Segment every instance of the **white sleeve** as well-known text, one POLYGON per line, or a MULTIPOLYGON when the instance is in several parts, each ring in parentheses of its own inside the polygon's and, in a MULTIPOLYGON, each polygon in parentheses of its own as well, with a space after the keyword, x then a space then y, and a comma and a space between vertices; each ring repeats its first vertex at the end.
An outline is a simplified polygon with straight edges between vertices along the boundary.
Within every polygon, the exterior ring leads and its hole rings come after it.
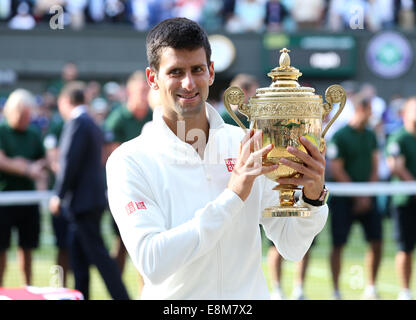
MULTIPOLYGON (((261 218, 260 222, 264 229, 266 235, 274 244, 279 252, 285 259, 295 261, 301 260, 308 250, 314 238, 324 228, 328 215, 328 207, 326 204, 319 207, 312 206, 299 199, 299 205, 307 207, 311 209, 311 215, 308 217, 279 217, 261 218)), ((271 191, 273 185, 266 181, 263 200, 263 206, 262 210, 268 206, 276 203, 276 199, 278 199, 278 193, 275 191, 271 191)))
POLYGON ((156 202, 151 190, 150 186, 143 173, 137 165, 132 166, 132 160, 114 156, 114 152, 110 157, 106 165, 109 206, 120 232, 124 244, 135 266, 143 276, 155 284, 162 282, 180 268, 191 263, 214 247, 226 229, 231 225, 232 217, 242 209, 244 203, 232 190, 226 189, 214 200, 208 203, 202 208, 196 211, 192 219, 174 228, 166 229, 167 213, 162 211, 156 202), (134 205, 143 203, 139 211, 135 206, 133 212, 129 214, 128 204, 134 205))

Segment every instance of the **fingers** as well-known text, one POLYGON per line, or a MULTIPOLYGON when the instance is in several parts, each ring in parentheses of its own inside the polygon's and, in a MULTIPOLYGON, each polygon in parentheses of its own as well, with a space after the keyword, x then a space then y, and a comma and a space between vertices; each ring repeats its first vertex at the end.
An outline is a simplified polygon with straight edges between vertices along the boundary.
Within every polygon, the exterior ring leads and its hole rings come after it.
POLYGON ((309 168, 302 164, 292 161, 289 160, 285 158, 279 159, 282 164, 287 166, 293 169, 307 177, 315 179, 319 179, 320 175, 324 173, 323 169, 313 170, 309 168))
POLYGON ((266 174, 271 172, 277 169, 279 166, 278 164, 274 164, 272 165, 263 165, 261 168, 259 175, 266 174))
POLYGON ((252 129, 250 129, 245 135, 240 143, 240 153, 239 151, 240 155, 241 155, 243 147, 250 139, 254 134, 254 130, 252 129))
MULTIPOLYGON (((302 137, 301 141, 309 153, 308 154, 296 148, 290 147, 287 148, 287 151, 298 158, 304 163, 303 167, 307 167, 312 169, 319 174, 324 174, 325 166, 325 157, 321 154, 316 146, 308 140, 302 137), (305 143, 302 142, 305 141, 305 143)), ((288 162, 283 164, 295 169, 299 168, 298 164, 292 161, 287 160, 288 162), (293 167, 296 166, 296 168, 293 167)), ((306 173, 307 172, 301 172, 306 173)))
POLYGON ((251 176, 260 176, 260 175, 269 173, 277 169, 279 166, 278 164, 268 165, 264 165, 260 162, 257 162, 249 169, 248 174, 251 176))
POLYGON ((242 140, 240 144, 240 148, 241 147, 253 136, 255 132, 254 129, 250 129, 245 135, 242 140))
POLYGON ((260 130, 255 130, 251 129, 249 133, 246 134, 241 142, 240 147, 240 155, 237 162, 239 167, 245 167, 246 173, 251 176, 258 176, 262 174, 271 172, 278 168, 278 164, 274 165, 264 164, 263 161, 267 156, 267 154, 274 148, 273 144, 270 144, 262 148, 262 144, 263 132, 260 130))
POLYGON ((300 141, 305 148, 307 153, 292 147, 288 147, 287 151, 302 161, 303 163, 294 162, 285 158, 280 159, 280 163, 295 170, 302 175, 296 178, 281 178, 277 180, 278 183, 283 184, 303 185, 304 193, 311 199, 315 199, 320 195, 324 181, 325 169, 325 160, 324 156, 325 152, 325 148, 323 148, 322 154, 313 143, 304 137, 300 137, 300 141))
POLYGON ((270 144, 261 149, 251 153, 250 154, 246 162, 247 165, 250 166, 255 166, 260 167, 264 164, 262 164, 263 160, 267 155, 273 148, 273 146, 274 145, 270 144))
POLYGON ((316 160, 322 162, 324 161, 324 157, 320 152, 316 145, 314 144, 306 138, 302 136, 300 137, 300 141, 302 144, 306 149, 311 157, 316 160))
POLYGON ((299 178, 281 178, 277 179, 277 182, 280 184, 287 184, 298 185, 302 185, 304 186, 311 182, 311 179, 303 177, 299 178))
POLYGON ((262 131, 260 130, 256 130, 258 131, 251 130, 249 136, 251 137, 247 140, 248 139, 244 139, 248 136, 246 135, 244 138, 241 145, 240 151, 240 157, 243 162, 246 162, 249 157, 251 153, 260 149, 262 144, 262 131))

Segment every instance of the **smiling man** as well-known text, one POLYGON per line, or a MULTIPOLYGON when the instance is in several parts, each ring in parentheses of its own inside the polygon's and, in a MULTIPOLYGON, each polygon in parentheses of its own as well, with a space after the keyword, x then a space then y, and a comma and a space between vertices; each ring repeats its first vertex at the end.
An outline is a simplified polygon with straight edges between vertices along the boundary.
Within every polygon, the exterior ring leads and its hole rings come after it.
MULTIPOLYGON (((164 33, 158 33, 158 29, 154 29, 148 36, 148 58, 150 66, 146 70, 148 81, 152 89, 159 91, 160 101, 164 102, 166 107, 163 110, 163 119, 171 130, 178 136, 178 123, 186 123, 185 130, 185 134, 190 131, 196 128, 202 130, 204 137, 208 137, 209 125, 205 113, 205 101, 207 100, 209 92, 209 86, 212 85, 215 76, 213 62, 208 58, 211 54, 210 46, 207 39, 200 35, 200 47, 186 46, 185 43, 193 43, 192 34, 189 34, 190 39, 184 38, 175 39, 171 38, 172 46, 166 46, 163 39, 164 33)), ((207 143, 206 138, 205 141, 199 141, 199 143, 207 143)), ((202 148, 198 148, 200 153, 202 148)))
MULTIPOLYGON (((261 159, 272 150, 272 144, 261 148, 262 133, 251 130, 246 134, 238 127, 225 124, 218 112, 206 102, 210 87, 214 80, 214 64, 211 60, 211 48, 206 34, 197 23, 184 18, 174 18, 163 21, 152 29, 147 36, 147 51, 149 66, 145 72, 151 89, 158 90, 161 108, 156 108, 153 114, 153 123, 138 137, 123 144, 113 152, 107 163, 107 179, 109 204, 125 245, 135 265, 143 276, 145 284, 141 299, 269 299, 269 293, 261 265, 261 237, 258 225, 263 225, 267 235, 286 259, 300 260, 307 251, 313 239, 322 229, 327 218, 328 207, 322 203, 312 207, 300 200, 303 205, 311 207, 312 216, 300 219, 280 218, 261 218, 262 209, 277 203, 277 193, 272 190, 273 182, 264 176, 278 166, 261 166, 261 159)), ((310 154, 299 155, 297 149, 288 151, 301 157, 308 168, 300 169, 303 175, 299 184, 305 185, 304 192, 311 200, 318 200, 323 190, 324 172, 324 157, 310 141, 300 139, 310 154)), ((298 166, 290 162, 285 165, 298 166)))

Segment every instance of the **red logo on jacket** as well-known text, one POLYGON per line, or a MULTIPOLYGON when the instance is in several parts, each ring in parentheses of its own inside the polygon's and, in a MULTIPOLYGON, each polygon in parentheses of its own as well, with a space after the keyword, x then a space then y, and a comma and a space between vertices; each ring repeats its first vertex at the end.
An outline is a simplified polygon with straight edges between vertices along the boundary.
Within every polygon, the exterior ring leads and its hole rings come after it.
POLYGON ((137 210, 140 210, 147 209, 147 208, 144 203, 145 202, 138 202, 130 201, 125 207, 126 212, 130 215, 131 214, 137 210))
POLYGON ((234 168, 236 160, 235 158, 227 158, 229 159, 224 159, 227 169, 230 172, 232 172, 234 168))

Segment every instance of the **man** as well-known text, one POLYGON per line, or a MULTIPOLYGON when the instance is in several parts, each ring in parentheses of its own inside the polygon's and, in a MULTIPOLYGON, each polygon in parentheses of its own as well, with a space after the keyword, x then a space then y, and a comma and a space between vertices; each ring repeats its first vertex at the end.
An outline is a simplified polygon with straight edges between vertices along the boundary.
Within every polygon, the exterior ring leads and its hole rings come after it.
MULTIPOLYGON (((146 123, 152 120, 152 112, 148 103, 149 87, 146 80, 146 74, 142 71, 135 71, 129 78, 126 85, 127 101, 125 106, 121 106, 112 111, 105 121, 104 128, 106 132, 106 159, 120 144, 138 136, 146 123)), ((122 273, 124 268, 126 255, 126 251, 121 239, 116 225, 114 225, 116 236, 115 257, 120 270, 122 273)))
MULTIPOLYGON (((282 282, 283 258, 271 242, 267 252, 267 262, 272 285, 271 300, 282 300, 286 299, 284 291, 281 282, 282 282)), ((294 285, 291 298, 295 300, 306 300, 307 298, 304 292, 304 286, 306 277, 306 273, 310 258, 310 253, 309 251, 305 253, 304 258, 300 261, 296 263, 296 271, 294 285)), ((313 246, 314 241, 311 245, 313 246)))
MULTIPOLYGON (((412 299, 410 288, 410 284, 412 268, 412 254, 416 241, 416 217, 415 213, 416 205, 416 196, 400 195, 394 195, 392 198, 392 203, 395 209, 393 214, 395 229, 395 234, 398 245, 398 251, 396 257, 396 269, 400 280, 401 290, 397 298, 403 300, 408 300, 412 299)), ((416 177, 416 98, 412 97, 407 100, 404 105, 403 116, 403 127, 399 129, 390 136, 387 142, 387 162, 395 180, 406 181, 415 181, 416 177)))
MULTIPOLYGON (((64 124, 64 123, 58 111, 59 118, 55 116, 51 117, 48 128, 43 139, 43 144, 46 151, 46 157, 49 174, 48 189, 53 189, 55 182, 55 177, 59 170, 59 141, 64 124)), ((69 262, 67 240, 68 220, 65 216, 65 214, 51 214, 52 227, 55 237, 55 243, 57 248, 56 257, 56 264, 62 268, 62 284, 65 288, 67 281, 69 270, 70 272, 69 262)))
POLYGON ((56 178, 55 191, 56 195, 50 199, 50 212, 58 214, 61 204, 69 219, 68 244, 70 261, 75 280, 75 288, 83 294, 85 299, 89 299, 89 263, 94 264, 100 273, 113 299, 129 299, 115 261, 109 256, 100 233, 100 218, 107 203, 105 193, 105 185, 101 160, 103 140, 101 131, 86 112, 84 93, 84 86, 76 81, 66 85, 61 92, 58 101, 58 107, 65 123, 60 139, 59 152, 59 168, 56 178))
MULTIPOLYGON (((364 230, 366 240, 370 245, 366 258, 366 262, 369 276, 369 283, 362 298, 371 299, 379 298, 375 286, 375 282, 381 259, 382 235, 381 216, 377 210, 375 198, 366 196, 352 197, 333 197, 330 202, 331 214, 331 223, 332 249, 330 255, 330 259, 335 299, 341 299, 339 288, 339 277, 341 269, 341 259, 342 251, 346 243, 352 223, 356 220, 360 222, 364 230)), ((371 114, 371 101, 358 97, 354 104, 355 111, 348 124, 335 133, 329 145, 327 154, 330 161, 330 172, 333 179, 338 182, 373 182, 378 180, 378 170, 377 141, 375 133, 367 127, 371 114)))
POLYGON ((69 61, 64 64, 64 65, 61 70, 61 74, 60 78, 55 80, 48 84, 47 89, 46 91, 51 93, 56 97, 57 97, 64 86, 68 83, 75 81, 79 78, 79 71, 77 66, 74 62, 70 61, 69 61))
MULTIPOLYGON (((29 91, 22 89, 17 89, 10 94, 3 110, 5 120, 0 125, 0 191, 13 191, 36 190, 36 182, 40 180, 46 181, 47 176, 45 166, 45 155, 40 134, 37 129, 30 126, 31 116, 31 109, 36 106, 35 99, 29 91)), ((10 244, 11 233, 13 228, 17 228, 19 239, 19 245, 18 257, 20 268, 22 272, 25 285, 32 285, 32 259, 31 252, 38 246, 40 230, 40 214, 38 205, 9 205, 0 207, 0 288, 1 286, 7 260, 6 254, 10 244)))
MULTIPOLYGON (((272 189, 274 183, 262 174, 276 169, 277 165, 261 167, 261 158, 272 150, 272 145, 261 148, 262 133, 251 130, 245 136, 241 128, 224 124, 220 115, 206 101, 210 87, 214 80, 214 65, 211 59, 211 51, 207 36, 197 23, 184 18, 174 18, 163 21, 152 29, 147 36, 147 50, 149 66, 146 70, 147 80, 153 90, 158 90, 161 108, 154 109, 152 124, 138 137, 123 144, 113 152, 107 163, 107 178, 110 209, 117 223, 124 243, 134 263, 144 278, 143 299, 261 299, 270 298, 261 265, 261 239, 259 224, 263 225, 266 231, 286 259, 300 260, 308 249, 314 237, 324 226, 327 216, 327 206, 312 207, 312 216, 304 219, 261 218, 262 209, 276 202, 277 195, 272 189)), ((300 170, 304 175, 301 179, 281 179, 282 183, 298 183, 304 185, 304 196, 314 201, 322 195, 324 176, 324 158, 313 144, 302 138, 302 142, 311 154, 289 149, 291 153, 302 158, 309 168, 286 160, 284 164, 300 170)))
POLYGON ((105 122, 105 130, 110 133, 110 140, 111 144, 110 153, 122 143, 138 136, 139 135, 144 124, 152 120, 152 111, 149 107, 148 100, 149 87, 146 80, 146 74, 142 71, 135 71, 129 78, 126 85, 127 101, 125 105, 117 108, 109 114, 105 122))

